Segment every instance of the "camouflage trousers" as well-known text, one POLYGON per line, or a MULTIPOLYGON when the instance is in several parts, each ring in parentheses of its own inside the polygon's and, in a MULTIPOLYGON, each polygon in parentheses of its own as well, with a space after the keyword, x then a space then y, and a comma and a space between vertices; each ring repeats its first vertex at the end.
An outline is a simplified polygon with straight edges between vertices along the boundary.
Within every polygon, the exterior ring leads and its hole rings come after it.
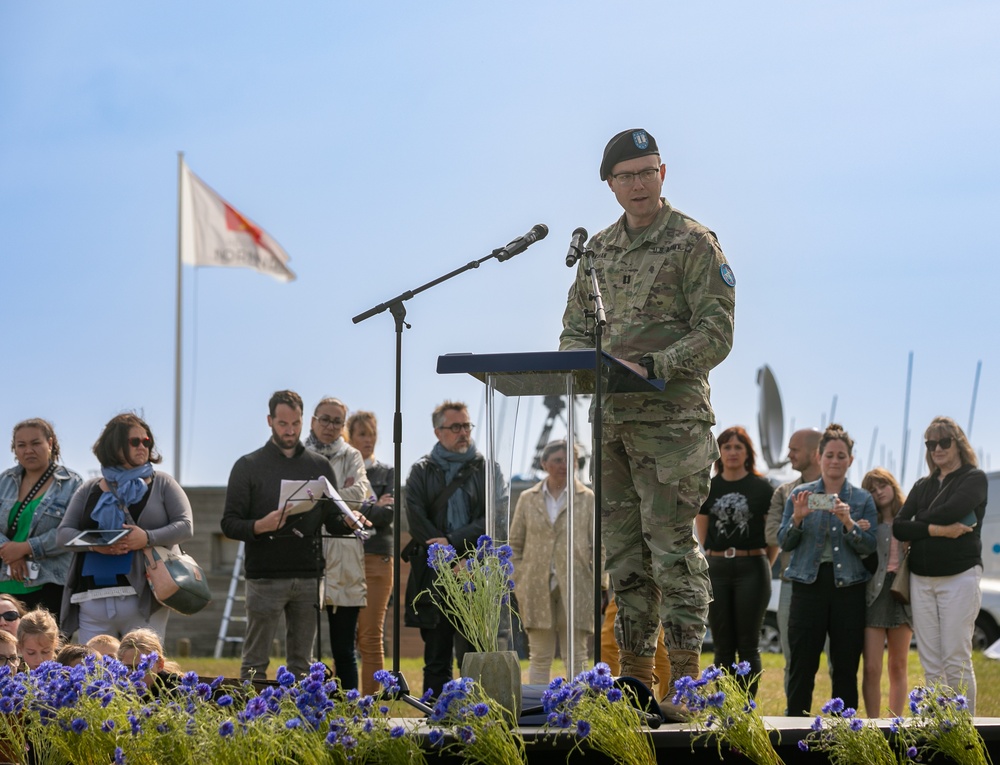
MULTIPOLYGON (((710 466, 675 479, 674 475, 682 466, 666 466, 664 454, 668 455, 674 442, 650 423, 604 424, 602 443, 602 538, 606 551, 606 568, 610 575, 619 609, 615 624, 615 637, 619 646, 640 656, 654 656, 661 623, 667 649, 700 651, 705 634, 712 592, 707 563, 693 535, 693 521, 709 493, 710 466)), ((704 454, 697 459, 705 466, 704 454)))

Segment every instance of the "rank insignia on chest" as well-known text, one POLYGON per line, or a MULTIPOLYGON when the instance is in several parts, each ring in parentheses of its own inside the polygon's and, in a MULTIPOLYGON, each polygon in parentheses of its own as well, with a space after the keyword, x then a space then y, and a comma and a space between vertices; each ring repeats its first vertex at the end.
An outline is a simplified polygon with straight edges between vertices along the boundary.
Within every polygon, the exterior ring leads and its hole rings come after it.
POLYGON ((734 272, 728 264, 723 264, 720 268, 720 274, 724 282, 730 287, 735 287, 736 280, 734 272))

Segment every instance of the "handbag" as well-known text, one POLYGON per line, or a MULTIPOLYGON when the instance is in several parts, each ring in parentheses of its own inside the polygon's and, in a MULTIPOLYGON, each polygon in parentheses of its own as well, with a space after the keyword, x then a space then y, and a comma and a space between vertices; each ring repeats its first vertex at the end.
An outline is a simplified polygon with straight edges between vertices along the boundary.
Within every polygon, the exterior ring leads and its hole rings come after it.
POLYGON ((143 550, 145 559, 145 574, 154 598, 162 605, 184 615, 192 615, 204 609, 211 601, 211 592, 204 572, 192 556, 160 546, 154 546, 143 550))
POLYGON ((890 590, 890 593, 896 601, 904 605, 910 604, 910 576, 908 562, 909 552, 907 549, 907 554, 903 557, 890 590))

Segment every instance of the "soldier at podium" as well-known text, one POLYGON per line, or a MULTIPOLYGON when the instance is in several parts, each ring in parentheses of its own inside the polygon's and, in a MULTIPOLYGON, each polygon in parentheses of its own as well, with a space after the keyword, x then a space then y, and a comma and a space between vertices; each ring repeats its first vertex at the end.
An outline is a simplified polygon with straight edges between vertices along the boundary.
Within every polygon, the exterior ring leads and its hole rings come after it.
MULTIPOLYGON (((670 720, 683 720, 685 710, 670 703, 675 679, 697 673, 712 594, 707 564, 693 535, 692 523, 709 492, 710 465, 718 458, 707 373, 727 356, 732 346, 736 280, 713 232, 671 206, 660 194, 665 174, 655 139, 643 129, 630 129, 613 137, 605 148, 599 173, 625 212, 617 222, 595 235, 589 242, 608 319, 602 348, 642 376, 665 380, 664 392, 611 394, 604 397, 602 449, 602 520, 607 562, 619 608, 615 628, 622 673, 651 684, 660 623, 671 662, 671 687, 661 709, 670 720)), ((569 292, 559 349, 594 348, 592 322, 584 313, 593 308, 584 257, 569 292)))

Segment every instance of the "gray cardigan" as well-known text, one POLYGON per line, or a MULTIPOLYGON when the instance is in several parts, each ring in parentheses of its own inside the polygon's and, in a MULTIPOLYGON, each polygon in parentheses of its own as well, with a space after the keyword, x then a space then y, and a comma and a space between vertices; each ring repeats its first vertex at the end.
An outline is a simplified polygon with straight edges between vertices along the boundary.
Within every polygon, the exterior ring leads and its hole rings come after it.
MULTIPOLYGON (((168 474, 156 472, 153 477, 147 502, 136 524, 127 514, 126 523, 133 523, 148 533, 150 545, 174 548, 193 537, 193 518, 189 500, 180 485, 168 474)), ((65 545, 83 530, 96 527, 96 523, 84 514, 88 498, 100 478, 95 478, 87 481, 76 491, 58 528, 57 540, 60 545, 65 545)), ((83 554, 75 552, 69 569, 61 610, 61 628, 69 636, 79 627, 79 606, 69 602, 79 583, 83 554)), ((154 612, 163 607, 153 598, 145 577, 145 562, 141 551, 134 551, 127 579, 139 596, 139 613, 146 619, 154 612)))

